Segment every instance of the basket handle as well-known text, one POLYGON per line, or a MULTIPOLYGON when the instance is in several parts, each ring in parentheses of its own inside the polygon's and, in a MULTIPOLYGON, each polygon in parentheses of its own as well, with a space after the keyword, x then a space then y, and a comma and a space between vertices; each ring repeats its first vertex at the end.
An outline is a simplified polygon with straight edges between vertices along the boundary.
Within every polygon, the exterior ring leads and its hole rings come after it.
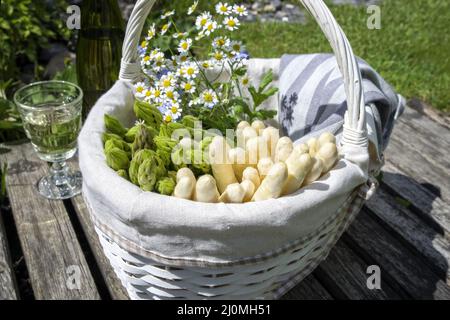
MULTIPOLYGON (((345 90, 347 98, 347 111, 344 118, 344 127, 342 141, 343 144, 367 146, 367 137, 365 115, 365 107, 360 70, 349 42, 346 36, 325 4, 322 0, 299 0, 303 5, 316 20, 330 43, 336 57, 339 68, 343 76, 345 90)), ((133 81, 140 75, 140 67, 137 48, 146 18, 155 2, 155 0, 137 0, 127 25, 122 51, 122 58, 119 79, 127 81, 133 81)))

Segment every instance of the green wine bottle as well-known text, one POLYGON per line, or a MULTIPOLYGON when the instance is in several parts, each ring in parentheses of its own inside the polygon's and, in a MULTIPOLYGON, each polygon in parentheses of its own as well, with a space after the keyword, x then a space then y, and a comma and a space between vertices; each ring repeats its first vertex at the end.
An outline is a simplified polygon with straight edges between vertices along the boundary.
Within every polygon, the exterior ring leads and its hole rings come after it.
POLYGON ((84 93, 83 108, 83 117, 85 118, 92 107, 100 96, 108 90, 114 83, 117 80, 120 66, 121 52, 124 33, 124 22, 118 4, 117 0, 83 0, 81 7, 81 28, 78 39, 76 51, 77 55, 77 61, 76 65, 78 82, 84 93))

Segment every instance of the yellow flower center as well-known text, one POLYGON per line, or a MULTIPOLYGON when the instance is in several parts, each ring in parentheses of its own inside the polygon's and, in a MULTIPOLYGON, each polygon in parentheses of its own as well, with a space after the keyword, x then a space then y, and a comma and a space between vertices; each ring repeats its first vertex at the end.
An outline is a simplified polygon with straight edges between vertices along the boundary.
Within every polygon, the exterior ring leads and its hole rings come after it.
POLYGON ((222 37, 220 40, 219 38, 216 42, 217 45, 220 46, 224 46, 225 45, 225 41, 222 37))
POLYGON ((143 89, 144 88, 140 86, 139 85, 136 89, 137 92, 142 93, 143 89))
POLYGON ((145 95, 147 96, 145 97, 149 97, 151 94, 150 90, 149 92, 148 90, 145 95))
POLYGON ((227 7, 223 5, 220 7, 220 11, 225 12, 223 13, 227 12, 227 7))
POLYGON ((190 45, 186 42, 183 42, 181 45, 181 46, 183 50, 187 50, 189 46, 190 45))
POLYGON ((166 30, 170 27, 168 26, 170 25, 166 24, 162 27, 162 31, 168 31, 166 30))
POLYGON ((248 78, 244 78, 242 82, 245 86, 246 85, 249 83, 249 79, 248 78))
POLYGON ((241 50, 241 46, 238 44, 234 44, 233 47, 232 47, 234 51, 240 51, 241 50))
POLYGON ((214 26, 211 22, 207 27, 208 31, 209 31, 213 30, 214 26))
POLYGON ((192 89, 192 85, 190 83, 186 83, 184 88, 185 88, 186 91, 190 91, 188 90, 192 89))
POLYGON ((150 60, 150 56, 146 56, 142 59, 146 62, 150 60))
POLYGON ((142 41, 141 46, 143 48, 147 47, 147 43, 148 45, 147 41, 142 41))
POLYGON ((154 96, 157 97, 159 97, 161 95, 161 91, 159 90, 155 90, 154 92, 154 96))
POLYGON ((176 114, 178 112, 178 108, 176 106, 172 106, 171 108, 171 112, 174 114, 176 114))
POLYGON ((236 24, 234 20, 230 19, 229 21, 228 19, 227 25, 231 27, 234 27, 236 24))
POLYGON ((214 56, 216 60, 221 61, 223 58, 223 54, 219 52, 217 54, 216 52, 214 56))
POLYGON ((205 92, 204 97, 205 102, 209 102, 207 103, 213 102, 213 95, 210 93, 206 93, 205 92))
POLYGON ((187 56, 183 56, 179 59, 183 62, 187 61, 188 56, 187 58, 187 56))
POLYGON ((237 7, 237 12, 242 13, 244 12, 244 8, 242 7, 237 7))
POLYGON ((200 25, 203 26, 205 26, 208 20, 207 18, 202 18, 200 21, 200 25))
POLYGON ((171 122, 172 120, 172 116, 170 115, 165 115, 165 121, 167 122, 171 122))
POLYGON ((191 67, 188 67, 186 71, 188 75, 193 75, 195 73, 195 69, 191 67))
POLYGON ((207 62, 203 62, 202 66, 205 68, 209 68, 210 66, 211 65, 207 62))
POLYGON ((163 80, 163 86, 166 88, 170 86, 171 85, 171 81, 170 79, 167 79, 163 80))
POLYGON ((175 98, 174 97, 174 95, 173 91, 167 91, 166 94, 167 97, 171 99, 175 98))

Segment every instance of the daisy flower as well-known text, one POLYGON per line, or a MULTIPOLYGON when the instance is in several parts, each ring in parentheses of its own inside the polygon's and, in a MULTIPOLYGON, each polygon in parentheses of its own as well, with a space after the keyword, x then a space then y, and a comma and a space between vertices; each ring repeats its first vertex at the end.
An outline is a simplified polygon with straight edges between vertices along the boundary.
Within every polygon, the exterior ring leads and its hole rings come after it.
POLYGON ((220 2, 215 7, 217 13, 223 15, 228 15, 232 12, 232 8, 228 3, 224 3, 220 2))
POLYGON ((179 93, 171 88, 169 88, 164 91, 164 97, 166 100, 173 101, 178 101, 179 95, 179 93))
POLYGON ((187 53, 181 53, 178 57, 178 61, 181 63, 186 63, 189 59, 189 57, 187 53))
POLYGON ((142 58, 141 63, 142 61, 142 65, 150 65, 151 61, 151 56, 147 55, 146 55, 142 58))
POLYGON ((212 69, 214 67, 214 63, 208 60, 206 60, 201 63, 202 68, 206 70, 208 69, 212 69))
POLYGON ((220 36, 221 37, 217 37, 214 39, 212 44, 214 48, 225 48, 229 46, 230 44, 230 39, 226 37, 220 36))
POLYGON ((149 95, 151 99, 152 100, 156 103, 158 103, 162 101, 162 97, 163 93, 161 89, 157 87, 150 89, 150 95, 149 95))
POLYGON ((237 30, 240 23, 238 19, 234 17, 228 17, 224 19, 223 23, 226 29, 227 29, 230 31, 237 30))
POLYGON ((174 74, 168 73, 170 74, 163 75, 160 80, 160 86, 166 90, 173 87, 175 85, 176 81, 173 75, 174 74))
POLYGON ((150 103, 152 99, 152 90, 150 89, 145 89, 143 93, 143 95, 144 101, 150 103))
POLYGON ((236 5, 236 3, 233 7, 233 11, 236 15, 241 16, 247 16, 248 14, 248 12, 245 6, 243 5, 236 5))
POLYGON ((175 14, 175 10, 171 10, 173 11, 168 11, 164 13, 161 17, 161 19, 165 19, 169 17, 174 15, 175 14))
POLYGON ((210 13, 208 12, 204 12, 196 18, 196 20, 195 24, 198 30, 203 29, 206 25, 207 23, 211 21, 212 17, 210 13))
POLYGON ((183 53, 188 52, 192 44, 192 39, 188 38, 181 41, 180 42, 178 47, 178 51, 181 53, 183 53))
POLYGON ((177 120, 181 115, 182 109, 177 102, 173 102, 170 107, 169 107, 167 111, 169 111, 172 115, 173 120, 177 120))
POLYGON ((204 34, 207 36, 208 36, 212 33, 217 29, 220 28, 217 23, 216 21, 211 21, 207 23, 203 30, 204 34))
POLYGON ((190 63, 185 66, 185 70, 184 77, 188 79, 195 79, 197 75, 199 72, 199 70, 196 64, 194 63, 190 63))
POLYGON ((149 29, 147 35, 147 40, 149 40, 153 38, 156 34, 156 28, 154 22, 151 27, 149 29))
POLYGON ((201 103, 202 103, 207 107, 211 109, 215 106, 214 105, 218 103, 218 99, 216 94, 212 89, 208 89, 208 90, 203 91, 200 98, 201 103))
POLYGON ((182 87, 185 92, 190 93, 194 93, 196 88, 195 85, 193 81, 188 81, 183 83, 182 82, 182 87))
POLYGON ((194 12, 197 7, 197 6, 199 2, 199 0, 196 0, 188 9, 187 14, 190 15, 194 12))
POLYGON ((143 40, 145 41, 142 41, 140 45, 142 49, 143 47, 144 51, 146 49, 148 45, 148 41, 147 40, 143 40))
POLYGON ((173 120, 173 116, 171 112, 169 111, 171 110, 167 110, 165 114, 163 116, 163 120, 167 123, 173 122, 174 118, 173 120))
POLYGON ((161 29, 161 35, 164 35, 168 30, 171 26, 172 23, 170 22, 168 23, 163 25, 161 29))
POLYGON ((248 87, 248 86, 250 83, 250 79, 246 74, 241 80, 241 82, 240 80, 242 86, 244 87, 248 87))
POLYGON ((235 54, 233 55, 238 55, 239 53, 245 49, 241 41, 231 41, 230 47, 232 52, 235 54))
POLYGON ((134 86, 135 92, 137 97, 139 98, 143 98, 145 97, 145 93, 146 87, 144 82, 137 82, 134 86))
POLYGON ((221 51, 215 51, 213 54, 213 58, 216 63, 223 63, 226 57, 225 56, 223 52, 221 51))
POLYGON ((172 36, 174 39, 183 38, 186 36, 187 36, 187 32, 179 32, 172 35, 174 36, 172 36))

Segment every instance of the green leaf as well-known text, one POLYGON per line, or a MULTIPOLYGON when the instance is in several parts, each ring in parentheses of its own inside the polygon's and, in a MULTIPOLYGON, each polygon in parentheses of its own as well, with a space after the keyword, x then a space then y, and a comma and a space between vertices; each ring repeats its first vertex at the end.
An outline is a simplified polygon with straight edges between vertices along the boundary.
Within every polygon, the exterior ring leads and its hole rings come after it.
POLYGON ((273 73, 272 69, 269 69, 263 76, 260 83, 259 88, 259 92, 260 92, 264 91, 269 84, 273 81, 273 73))

